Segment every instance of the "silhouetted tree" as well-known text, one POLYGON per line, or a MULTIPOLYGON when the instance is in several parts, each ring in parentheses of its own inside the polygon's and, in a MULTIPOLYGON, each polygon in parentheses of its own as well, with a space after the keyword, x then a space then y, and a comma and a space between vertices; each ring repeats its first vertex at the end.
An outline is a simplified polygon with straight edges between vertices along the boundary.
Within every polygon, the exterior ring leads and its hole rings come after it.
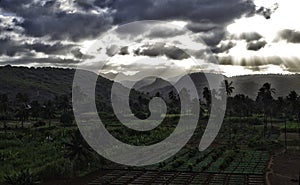
POLYGON ((228 97, 232 95, 231 94, 233 93, 233 90, 236 89, 232 86, 233 82, 229 82, 226 80, 223 82, 225 83, 225 87, 226 93, 228 97))
POLYGON ((31 108, 32 107, 28 104, 29 102, 29 98, 27 94, 19 93, 16 96, 15 102, 18 108, 17 107, 16 115, 19 119, 21 122, 21 127, 24 128, 24 122, 28 119, 29 115, 29 111, 31 108))
POLYGON ((207 88, 209 87, 204 87, 203 92, 203 98, 205 99, 207 108, 209 109, 210 108, 211 100, 211 91, 207 88))
POLYGON ((43 106, 43 118, 48 120, 49 126, 51 126, 51 121, 54 117, 55 119, 55 108, 54 104, 52 100, 48 100, 43 106))
POLYGON ((295 91, 291 91, 287 97, 286 99, 287 99, 290 110, 291 116, 293 118, 297 117, 298 99, 298 95, 295 91))
POLYGON ((30 104, 31 108, 31 117, 35 118, 36 121, 37 119, 37 118, 41 116, 41 106, 39 102, 35 100, 36 101, 32 101, 30 104))
POLYGON ((60 122, 65 126, 69 126, 72 125, 74 118, 73 114, 71 113, 73 112, 63 112, 60 118, 60 122))
POLYGON ((69 161, 72 161, 74 165, 73 171, 74 175, 76 175, 76 171, 79 167, 83 167, 86 163, 86 161, 90 155, 92 151, 92 150, 83 138, 79 130, 76 131, 76 132, 71 135, 71 140, 69 141, 64 142, 66 151, 65 156, 71 160, 69 161))
POLYGON ((8 117, 9 105, 9 100, 7 95, 5 94, 1 94, 0 97, 0 117, 2 122, 3 120, 3 126, 6 133, 7 126, 6 122, 8 117))
POLYGON ((68 112, 71 108, 71 106, 70 97, 67 95, 63 95, 57 98, 56 96, 56 104, 58 109, 64 112, 68 112))
POLYGON ((259 90, 256 101, 261 104, 262 104, 263 108, 264 116, 264 129, 266 134, 267 126, 267 120, 268 116, 271 116, 273 100, 273 96, 272 95, 277 91, 273 88, 272 88, 270 83, 265 83, 259 90))

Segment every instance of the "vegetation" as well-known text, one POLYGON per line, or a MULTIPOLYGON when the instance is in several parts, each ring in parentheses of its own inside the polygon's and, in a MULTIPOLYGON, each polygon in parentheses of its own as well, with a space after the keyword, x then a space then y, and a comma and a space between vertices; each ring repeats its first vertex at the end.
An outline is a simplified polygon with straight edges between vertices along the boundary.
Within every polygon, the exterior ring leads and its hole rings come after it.
MULTIPOLYGON (((213 91, 212 93, 207 86, 203 88, 201 100, 194 99, 186 88, 179 92, 171 88, 166 94, 162 92, 140 92, 133 90, 130 95, 130 105, 134 114, 141 119, 147 119, 150 114, 148 107, 149 101, 154 97, 160 97, 166 100, 168 111, 162 124, 150 131, 144 132, 134 131, 122 125, 114 115, 111 105, 107 100, 108 88, 112 85, 111 81, 100 78, 100 83, 104 84, 98 91, 96 101, 98 111, 107 129, 114 137, 128 144, 145 146, 160 142, 169 136, 174 130, 180 118, 180 104, 181 100, 179 95, 183 95, 190 104, 186 109, 185 116, 196 115, 195 106, 198 102, 201 106, 199 123, 194 135, 184 148, 174 156, 158 164, 140 168, 130 168, 145 171, 149 170, 170 172, 171 171, 211 173, 250 174, 263 175, 266 170, 266 165, 272 153, 276 150, 283 148, 284 143, 279 138, 284 132, 299 134, 300 110, 300 96, 293 90, 284 96, 277 97, 275 93, 279 90, 273 88, 273 84, 266 82, 256 89, 256 97, 252 98, 243 94, 235 94, 235 83, 228 80, 224 81, 228 101, 226 117, 219 133, 211 147, 200 153, 197 147, 205 129, 209 115, 213 91), (107 89, 102 89, 104 85, 107 89)), ((82 137, 74 122, 74 116, 72 110, 70 88, 66 84, 54 86, 61 78, 70 82, 72 70, 67 70, 44 68, 37 69, 17 68, 12 69, 23 75, 25 79, 13 77, 10 71, 12 67, 3 67, 1 76, 12 77, 5 80, 23 87, 20 91, 13 93, 12 84, 7 88, 1 86, 0 100, 0 182, 12 185, 31 185, 53 180, 77 178, 99 169, 128 169, 128 167, 112 163, 101 157, 91 149, 82 137), (36 80, 37 74, 41 76, 39 84, 36 80), (34 86, 38 89, 35 93, 31 90, 34 86), (55 71, 59 76, 53 75, 51 71, 55 71)), ((76 98, 79 102, 84 94, 76 98)), ((139 124, 133 122, 129 124, 139 124)))

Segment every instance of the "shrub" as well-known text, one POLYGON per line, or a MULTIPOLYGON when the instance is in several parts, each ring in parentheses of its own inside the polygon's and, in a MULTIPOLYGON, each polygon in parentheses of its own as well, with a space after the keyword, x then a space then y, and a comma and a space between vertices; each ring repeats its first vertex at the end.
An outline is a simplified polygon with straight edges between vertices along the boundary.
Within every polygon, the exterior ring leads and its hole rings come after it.
POLYGON ((32 125, 34 126, 32 127, 39 127, 47 125, 46 124, 46 123, 42 121, 38 121, 32 125))
POLYGON ((184 164, 184 161, 180 160, 176 160, 173 164, 172 162, 172 167, 175 168, 177 168, 183 164, 184 164))
POLYGON ((35 185, 39 184, 39 182, 36 175, 30 172, 30 170, 26 169, 28 170, 23 170, 17 173, 15 173, 11 175, 6 175, 4 178, 5 183, 7 183, 9 185, 35 185))

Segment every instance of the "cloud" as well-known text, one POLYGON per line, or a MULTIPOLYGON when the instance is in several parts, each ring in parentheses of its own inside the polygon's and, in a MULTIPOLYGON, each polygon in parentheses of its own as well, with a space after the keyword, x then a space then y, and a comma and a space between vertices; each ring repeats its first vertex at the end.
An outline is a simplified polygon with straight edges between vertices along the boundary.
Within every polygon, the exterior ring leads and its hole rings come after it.
POLYGON ((177 60, 181 60, 189 58, 189 55, 188 55, 182 50, 174 46, 166 46, 165 43, 156 43, 152 45, 144 45, 140 48, 134 51, 134 54, 137 55, 142 55, 152 57, 163 56, 163 55, 169 58, 170 59, 177 60))
POLYGON ((0 38, 0 55, 6 55, 11 57, 15 56, 19 54, 28 52, 28 50, 17 42, 16 42, 12 40, 8 37, 3 37, 5 38, 0 38))
POLYGON ((266 41, 252 41, 247 44, 247 49, 250 50, 257 51, 264 47, 267 43, 266 41))
POLYGON ((111 46, 107 48, 106 49, 106 54, 110 57, 111 57, 117 54, 118 53, 120 48, 118 46, 114 45, 111 46))
POLYGON ((215 46, 219 44, 222 39, 223 41, 225 34, 226 36, 226 32, 224 28, 216 28, 218 29, 214 29, 209 32, 203 32, 199 33, 200 38, 209 46, 215 46))
POLYGON ((186 28, 190 30, 195 33, 203 32, 207 32, 220 27, 221 26, 208 20, 203 20, 199 22, 189 22, 186 26, 186 28))
POLYGON ((26 43, 24 46, 26 48, 30 50, 33 50, 37 52, 41 52, 46 54, 63 55, 71 52, 71 49, 75 47, 77 45, 69 44, 62 44, 61 42, 57 42, 53 44, 50 44, 39 42, 31 44, 26 43))
POLYGON ((300 43, 300 32, 295 30, 285 29, 286 30, 282 30, 278 33, 278 37, 277 40, 286 40, 287 42, 294 43, 300 43))
MULTIPOLYGON (((24 33, 30 36, 37 37, 49 36, 53 40, 67 40, 78 41, 82 39, 91 38, 97 37, 104 31, 110 28, 112 21, 109 14, 103 12, 99 14, 85 13, 75 9, 72 11, 68 11, 64 10, 63 1, 59 2, 47 1, 48 2, 42 1, 26 0, 22 1, 14 0, 0 0, 0 5, 4 11, 10 12, 18 16, 23 18, 23 20, 17 24, 23 28, 24 28, 24 33)), ((72 5, 65 5, 68 6, 72 5)))
POLYGON ((156 26, 155 29, 151 29, 150 33, 147 35, 146 36, 150 38, 164 38, 173 37, 184 34, 186 32, 182 29, 172 28, 168 28, 161 26, 156 26))
POLYGON ((256 13, 261 15, 265 17, 266 19, 270 19, 272 14, 277 10, 279 6, 278 3, 276 3, 272 6, 274 7, 267 8, 265 7, 261 7, 256 10, 256 13))
POLYGON ((229 50, 235 46, 237 45, 231 41, 230 41, 226 43, 221 43, 221 44, 217 46, 212 48, 212 52, 215 53, 227 53, 229 50))
POLYGON ((256 32, 247 32, 245 33, 241 33, 241 34, 237 36, 232 36, 235 38, 239 40, 244 40, 248 42, 253 41, 260 40, 262 37, 263 36, 256 32))
POLYGON ((100 35, 104 31, 110 28, 109 20, 102 16, 98 16, 85 14, 74 14, 62 13, 58 15, 40 17, 29 19, 25 19, 25 21, 19 25, 25 29, 25 33, 31 36, 38 37, 49 36, 53 40, 65 40, 78 41, 84 39, 94 38, 100 35))
MULTIPOLYGON (((210 20, 214 22, 223 24, 230 22, 236 18, 246 14, 247 15, 255 13, 255 6, 252 1, 236 0, 229 0, 225 1, 213 0, 208 1, 204 0, 184 0, 186 1, 178 0, 170 0, 166 1, 156 0, 145 0, 141 1, 131 0, 115 0, 113 1, 106 1, 106 3, 110 3, 109 6, 116 11, 114 15, 114 22, 119 24, 138 20, 172 20, 174 19, 189 20, 193 22, 198 22, 205 19, 210 20)), ((103 0, 95 0, 98 2, 103 0)))
MULTIPOLYGON (((277 8, 263 8, 257 9, 252 0, 228 0, 224 1, 216 0, 169 0, 165 1, 157 0, 145 0, 141 1, 133 0, 73 0, 75 1, 63 0, 59 1, 53 0, 38 1, 34 0, 0 0, 0 30, 1 34, 0 41, 0 57, 11 57, 11 64, 24 65, 34 63, 46 64, 62 66, 71 66, 77 63, 81 59, 90 58, 83 54, 81 48, 83 41, 98 38, 101 34, 115 26, 135 21, 144 20, 155 20, 182 21, 188 24, 185 27, 193 33, 193 38, 197 41, 203 40, 211 48, 214 53, 226 53, 235 46, 239 40, 247 41, 247 50, 258 51, 267 44, 261 34, 255 32, 245 33, 228 38, 228 34, 226 27, 237 19, 252 16, 255 14, 260 14, 268 18, 277 8), (4 17, 12 17, 6 20, 1 19, 4 17)), ((106 49, 106 54, 111 57, 115 55, 131 55, 155 57, 160 56, 164 56, 173 60, 183 60, 190 57, 179 48, 161 43, 152 45, 143 45, 141 48, 132 50, 126 46, 112 46, 106 49)), ((160 38, 169 39, 186 34, 183 30, 158 26, 154 28, 143 25, 135 29, 137 34, 146 29, 148 32, 144 37, 155 40, 160 38)), ((286 40, 292 43, 299 43, 300 39, 299 32, 292 30, 284 30, 278 35, 279 40, 286 40)), ((226 64, 233 63, 231 59, 224 59, 223 57, 222 62, 226 64)), ((128 34, 125 30, 120 29, 120 31, 133 37, 132 28, 128 34)), ((194 55, 203 57, 202 50, 194 55)), ((254 67, 260 63, 258 61, 253 63, 254 67)), ((242 62, 242 66, 248 62, 242 62)))
POLYGON ((230 56, 227 56, 223 57, 218 57, 219 63, 226 66, 230 65, 237 66, 243 66, 246 68, 244 69, 249 69, 253 71, 262 71, 266 68, 271 65, 273 66, 277 66, 277 68, 281 68, 282 71, 289 72, 299 72, 300 70, 300 59, 296 57, 283 58, 278 56, 260 57, 252 57, 249 59, 243 59, 238 61, 233 58, 235 57, 230 56))

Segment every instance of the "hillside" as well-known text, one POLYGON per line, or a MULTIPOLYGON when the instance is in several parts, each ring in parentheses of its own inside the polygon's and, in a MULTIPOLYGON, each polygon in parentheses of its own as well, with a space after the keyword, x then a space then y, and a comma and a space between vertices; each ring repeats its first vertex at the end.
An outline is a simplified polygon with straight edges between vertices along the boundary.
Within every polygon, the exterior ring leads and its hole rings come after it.
MULTIPOLYGON (((42 100, 52 99, 56 96, 67 94, 71 94, 73 79, 75 71, 74 69, 48 68, 38 68, 16 67, 7 66, 3 67, 0 67, 0 93, 5 93, 9 95, 9 97, 14 97, 19 92, 25 93, 29 95, 31 99, 42 100)), ((300 74, 290 75, 282 75, 270 74, 268 75, 255 75, 239 76, 227 78, 229 81, 233 81, 233 85, 235 88, 233 95, 238 94, 244 94, 255 100, 259 88, 266 82, 272 83, 272 87, 276 89, 275 97, 283 96, 287 96, 290 91, 294 90, 300 95, 300 74)), ((150 95, 154 95, 158 90, 164 97, 173 89, 170 84, 162 79, 156 79, 150 78, 143 82, 139 82, 134 86, 137 90, 150 93, 150 95)), ((95 93, 103 99, 108 101, 110 97, 110 91, 113 81, 98 75, 98 79, 95 93)), ((207 82, 203 73, 194 73, 190 75, 196 86, 201 98, 202 96, 202 91, 205 86, 207 86, 207 82)), ((176 84, 180 87, 184 87, 184 82, 181 78, 176 84)), ((87 72, 87 75, 96 75, 95 73, 87 72)), ((215 74, 206 74, 210 76, 215 74)))
MULTIPOLYGON (((6 93, 10 98, 14 98, 16 94, 20 92, 25 93, 29 96, 31 100, 38 100, 42 101, 45 100, 52 99, 56 96, 58 96, 66 94, 71 95, 72 91, 73 78, 75 73, 75 69, 48 68, 38 68, 16 67, 7 66, 3 67, 0 67, 0 93, 6 93)), ((110 96, 110 91, 113 81, 107 79, 100 76, 98 76, 96 91, 96 94, 104 99, 108 99, 110 96)), ((90 72, 86 71, 85 75, 97 75, 94 73, 90 72)))
POLYGON ((227 79, 230 81, 233 81, 233 85, 235 88, 233 95, 236 94, 243 94, 247 95, 252 98, 256 99, 258 89, 266 82, 271 83, 272 87, 276 89, 276 94, 275 92, 274 97, 280 97, 280 96, 284 97, 288 95, 290 91, 295 90, 299 95, 300 93, 300 74, 288 75, 266 74, 268 75, 254 75, 238 76, 227 79))
MULTIPOLYGON (((272 87, 276 89, 276 93, 274 95, 275 98, 282 96, 284 97, 288 95, 290 91, 295 90, 300 95, 300 74, 288 75, 268 74, 266 75, 251 75, 231 77, 232 78, 224 77, 228 80, 233 82, 235 89, 232 95, 240 94, 244 94, 248 96, 253 99, 255 99, 257 95, 258 90, 265 82, 271 83, 272 87)), ((167 96, 167 95, 173 88, 170 86, 163 86, 160 84, 167 84, 167 82, 161 82, 164 80, 160 79, 152 83, 139 88, 139 89, 143 91, 148 92, 152 95, 159 91, 163 96, 167 96)), ((202 73, 194 73, 190 75, 195 84, 200 97, 202 97, 203 88, 208 86, 208 84, 204 74, 202 73)), ((185 83, 181 78, 176 84, 180 87, 184 87, 185 83)), ((213 76, 216 74, 205 74, 213 76)))

